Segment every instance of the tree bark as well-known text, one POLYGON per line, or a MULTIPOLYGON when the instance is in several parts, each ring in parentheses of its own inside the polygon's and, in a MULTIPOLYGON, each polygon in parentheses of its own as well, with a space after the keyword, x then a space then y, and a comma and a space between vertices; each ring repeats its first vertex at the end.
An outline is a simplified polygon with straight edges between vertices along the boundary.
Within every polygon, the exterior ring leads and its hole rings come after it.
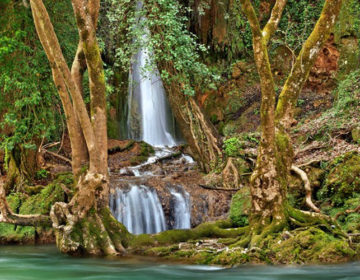
MULTIPOLYGON (((287 1, 277 0, 274 6, 270 19, 262 30, 255 11, 250 0, 240 0, 242 8, 248 19, 252 31, 254 56, 255 61, 260 78, 261 90, 262 97, 261 102, 260 117, 261 139, 256 166, 251 178, 252 211, 250 220, 252 232, 249 238, 244 240, 246 244, 257 245, 262 238, 268 234, 283 229, 290 220, 296 223, 296 219, 309 220, 314 218, 314 214, 301 213, 288 205, 286 197, 287 185, 287 179, 291 168, 293 157, 293 151, 290 138, 285 130, 290 127, 290 120, 299 94, 307 78, 316 57, 334 25, 341 6, 341 0, 326 0, 321 16, 312 33, 304 45, 299 55, 292 71, 288 78, 280 95, 275 116, 275 88, 268 55, 267 45, 271 37, 275 32, 287 1)), ((318 221, 324 222, 327 218, 321 217, 318 221)))
POLYGON ((276 93, 268 55, 267 46, 270 34, 273 34, 276 27, 271 22, 278 22, 282 13, 278 14, 275 20, 272 15, 269 22, 266 26, 267 31, 262 31, 253 6, 249 0, 241 0, 242 7, 249 21, 253 36, 253 46, 255 63, 260 77, 261 93, 260 123, 261 133, 261 138, 256 165, 255 169, 251 177, 252 217, 252 224, 262 225, 263 226, 271 223, 280 224, 285 220, 284 202, 286 186, 286 173, 278 157, 275 135, 275 101, 276 93))
POLYGON ((31 0, 30 2, 37 31, 53 70, 54 77, 66 114, 71 140, 75 147, 80 144, 77 132, 81 131, 84 136, 89 157, 89 170, 78 178, 77 185, 77 192, 69 203, 57 203, 52 207, 50 215, 56 232, 57 244, 61 251, 70 254, 98 254, 112 255, 125 252, 122 243, 128 234, 127 229, 113 218, 108 207, 109 186, 108 181, 107 154, 106 109, 105 88, 105 81, 101 57, 96 38, 96 22, 99 6, 99 0, 92 1, 76 0, 72 1, 78 27, 84 55, 89 75, 91 105, 89 115, 86 109, 81 92, 81 84, 76 78, 80 77, 71 74, 63 56, 55 33, 44 5, 41 0, 31 0), (72 131, 69 126, 76 123, 76 117, 80 125, 80 130, 72 131))

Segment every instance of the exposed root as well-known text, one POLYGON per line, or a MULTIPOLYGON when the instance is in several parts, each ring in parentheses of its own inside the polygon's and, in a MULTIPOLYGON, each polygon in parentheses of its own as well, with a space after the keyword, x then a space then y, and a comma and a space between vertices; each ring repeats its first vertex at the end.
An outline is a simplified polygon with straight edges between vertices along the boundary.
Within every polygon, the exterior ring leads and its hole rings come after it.
POLYGON ((360 204, 359 206, 352 210, 351 209, 345 210, 347 211, 337 213, 334 219, 337 220, 340 216, 345 215, 347 215, 353 213, 360 213, 360 204))
POLYGON ((6 192, 5 190, 3 181, 0 181, 0 222, 8 223, 23 226, 49 226, 51 225, 51 221, 49 216, 43 215, 21 215, 13 213, 13 212, 9 206, 6 199, 6 192))
POLYGON ((107 184, 105 177, 100 174, 94 174, 90 172, 79 179, 78 188, 79 190, 73 198, 68 204, 61 202, 53 204, 50 214, 56 234, 57 245, 61 252, 72 255, 82 255, 86 254, 95 255, 117 255, 126 253, 123 244, 129 238, 129 234, 125 227, 114 218, 107 206, 99 206, 96 199, 96 191, 101 188, 102 184, 107 184))
POLYGON ((231 158, 228 158, 227 163, 225 167, 222 172, 223 184, 224 188, 227 189, 233 189, 234 187, 238 187, 239 181, 239 174, 238 170, 235 165, 233 161, 233 158, 229 157, 231 158))
POLYGON ((295 226, 307 227, 308 226, 316 226, 316 225, 320 226, 324 229, 333 234, 341 237, 348 238, 347 234, 343 232, 341 228, 336 221, 329 216, 323 214, 299 210, 289 206, 287 208, 289 219, 295 226))
POLYGON ((314 211, 318 213, 320 213, 320 212, 319 208, 316 207, 312 201, 312 191, 310 182, 306 173, 298 167, 294 165, 292 165, 291 168, 292 171, 299 175, 304 183, 304 187, 306 192, 306 204, 314 211))
POLYGON ((127 239, 129 234, 125 227, 115 220, 111 215, 110 210, 106 208, 99 212, 97 211, 90 211, 87 216, 79 220, 76 216, 72 215, 68 204, 62 203, 56 203, 51 210, 51 217, 53 221, 53 228, 56 229, 56 239, 59 250, 64 253, 72 255, 82 255, 86 254, 97 255, 118 255, 127 253, 122 242, 127 239))
POLYGON ((233 228, 231 222, 227 221, 219 221, 215 222, 211 222, 202 224, 195 228, 187 230, 171 230, 152 235, 147 235, 145 234, 141 235, 133 236, 130 242, 130 250, 142 250, 142 248, 147 247, 160 246, 173 244, 181 242, 185 242, 191 240, 195 240, 203 238, 235 238, 243 235, 249 231, 249 227, 233 228))

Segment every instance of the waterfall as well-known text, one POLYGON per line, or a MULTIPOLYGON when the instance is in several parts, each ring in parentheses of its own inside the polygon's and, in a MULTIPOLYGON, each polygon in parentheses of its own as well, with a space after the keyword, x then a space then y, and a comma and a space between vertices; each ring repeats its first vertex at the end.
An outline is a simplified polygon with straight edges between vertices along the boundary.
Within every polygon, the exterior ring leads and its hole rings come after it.
POLYGON ((156 191, 143 185, 132 185, 129 190, 116 189, 114 193, 110 195, 110 208, 113 214, 117 219, 119 221, 124 224, 129 231, 134 234, 151 233, 157 233, 166 230, 166 227, 164 213, 156 191))
POLYGON ((191 227, 190 220, 191 215, 190 202, 190 195, 180 186, 171 187, 168 191, 171 193, 170 208, 170 217, 165 217, 163 209, 156 190, 143 185, 129 185, 128 189, 115 188, 115 189, 110 195, 110 208, 115 218, 126 226, 129 231, 134 234, 152 233, 156 233, 167 230, 166 224, 169 224, 172 229, 187 229, 191 227), (172 222, 169 223, 169 218, 172 222))
MULTIPOLYGON (((150 58, 153 54, 145 47, 141 47, 139 51, 133 58, 129 76, 129 109, 128 118, 129 136, 131 139, 142 140, 153 146, 167 146, 171 147, 177 144, 175 136, 175 123, 166 96, 162 81, 158 71, 154 65, 155 69, 149 69, 149 65, 153 65, 150 58)), ((144 33, 142 42, 147 42, 151 32, 146 29, 144 33)), ((139 20, 139 25, 142 19, 139 20)))
POLYGON ((191 215, 190 208, 190 197, 189 193, 185 191, 182 187, 179 187, 179 191, 178 189, 170 188, 170 192, 172 196, 173 204, 173 211, 174 223, 173 228, 176 229, 189 229, 191 226, 190 219, 191 215))

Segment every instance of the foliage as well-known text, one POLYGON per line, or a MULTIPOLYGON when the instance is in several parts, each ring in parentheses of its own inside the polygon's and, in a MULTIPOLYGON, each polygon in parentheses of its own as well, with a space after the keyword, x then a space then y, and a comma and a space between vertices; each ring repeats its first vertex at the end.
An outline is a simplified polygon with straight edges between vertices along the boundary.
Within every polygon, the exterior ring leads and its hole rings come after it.
POLYGON ((309 0, 311 1, 303 0, 289 0, 286 6, 277 31, 277 40, 274 40, 276 47, 276 43, 286 45, 296 53, 299 52, 303 44, 310 34, 315 24, 318 19, 322 9, 325 0, 309 0))
POLYGON ((336 117, 337 116, 343 115, 347 113, 355 107, 359 105, 360 93, 360 70, 358 69, 348 75, 344 80, 340 81, 338 86, 335 92, 336 101, 334 107, 336 117))
POLYGON ((45 179, 49 176, 49 172, 48 171, 44 169, 41 169, 37 171, 35 175, 35 178, 39 180, 41 179, 45 179))
POLYGON ((120 67, 122 70, 127 72, 135 55, 142 46, 147 46, 147 51, 151 54, 150 59, 143 70, 143 75, 147 71, 157 71, 157 63, 172 63, 175 69, 175 73, 170 73, 164 70, 160 75, 164 82, 169 83, 174 80, 181 84, 184 94, 189 95, 194 95, 196 88, 215 88, 215 82, 220 78, 212 73, 200 60, 200 53, 206 52, 205 46, 199 45, 196 41, 196 37, 186 29, 186 25, 188 18, 184 15, 187 11, 177 1, 151 0, 145 2, 143 7, 139 6, 136 8, 132 6, 133 2, 125 0, 121 1, 107 0, 113 8, 109 10, 108 17, 113 34, 120 30, 124 32, 122 35, 114 35, 120 40, 115 51, 115 67, 120 67))
MULTIPOLYGON (((20 2, 10 1, 4 10, 0 12, 0 65, 1 69, 0 82, 1 97, 0 102, 0 148, 11 151, 17 144, 21 144, 24 148, 35 148, 38 141, 43 138, 50 140, 59 137, 59 133, 63 129, 61 120, 62 116, 61 106, 52 78, 51 70, 45 54, 37 37, 30 9, 23 6, 20 2)), ((77 36, 71 6, 68 1, 63 0, 54 2, 50 1, 44 1, 48 6, 51 2, 52 8, 49 10, 66 58, 72 57, 76 48, 77 36)))
POLYGON ((239 151, 243 146, 243 144, 238 137, 233 137, 224 141, 224 150, 226 155, 229 156, 235 156, 239 155, 239 151))

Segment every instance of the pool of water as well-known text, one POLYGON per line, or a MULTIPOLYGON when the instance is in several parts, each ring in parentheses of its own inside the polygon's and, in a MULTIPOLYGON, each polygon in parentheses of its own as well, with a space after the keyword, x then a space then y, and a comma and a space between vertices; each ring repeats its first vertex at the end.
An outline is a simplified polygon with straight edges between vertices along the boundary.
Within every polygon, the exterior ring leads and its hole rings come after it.
POLYGON ((152 262, 148 260, 130 259, 86 258, 76 258, 70 257, 60 254, 54 246, 0 246, 0 280, 45 279, 60 279, 64 280, 73 279, 97 279, 101 280, 108 279, 138 280, 143 279, 155 280, 180 279, 185 280, 190 279, 213 280, 270 280, 274 279, 289 280, 305 279, 330 280, 336 279, 349 280, 360 279, 360 263, 355 263, 333 266, 312 266, 290 267, 264 266, 243 266, 236 268, 229 269, 207 266, 163 264, 156 262, 152 262))

